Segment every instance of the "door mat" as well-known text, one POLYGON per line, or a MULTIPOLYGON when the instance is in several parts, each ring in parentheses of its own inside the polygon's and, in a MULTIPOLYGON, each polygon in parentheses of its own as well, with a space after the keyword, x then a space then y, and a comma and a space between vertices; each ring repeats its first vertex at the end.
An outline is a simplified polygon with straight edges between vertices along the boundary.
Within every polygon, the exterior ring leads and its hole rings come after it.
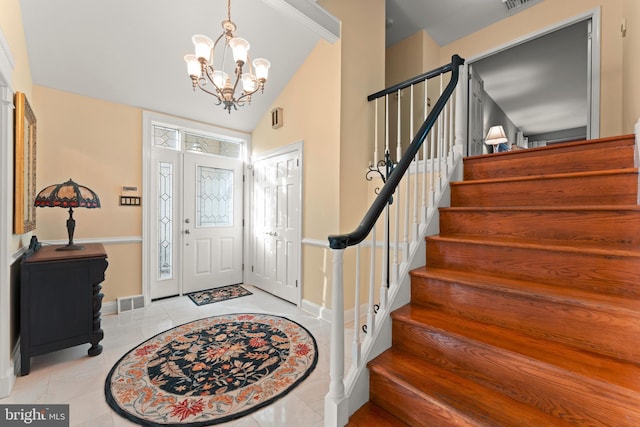
POLYGON ((221 287, 209 289, 207 290, 189 293, 187 295, 196 305, 200 306, 223 301, 253 294, 240 285, 229 285, 221 287))

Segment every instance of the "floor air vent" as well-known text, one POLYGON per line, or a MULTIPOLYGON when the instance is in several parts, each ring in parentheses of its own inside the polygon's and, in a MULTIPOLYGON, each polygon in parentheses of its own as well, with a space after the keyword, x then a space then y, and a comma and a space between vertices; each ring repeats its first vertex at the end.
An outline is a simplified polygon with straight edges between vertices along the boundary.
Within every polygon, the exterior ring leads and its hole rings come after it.
POLYGON ((136 295, 132 296, 117 298, 117 310, 118 314, 123 312, 135 310, 144 307, 144 295, 136 295))
POLYGON ((509 15, 512 15, 521 11, 533 5, 542 1, 543 0, 502 0, 506 7, 509 15))

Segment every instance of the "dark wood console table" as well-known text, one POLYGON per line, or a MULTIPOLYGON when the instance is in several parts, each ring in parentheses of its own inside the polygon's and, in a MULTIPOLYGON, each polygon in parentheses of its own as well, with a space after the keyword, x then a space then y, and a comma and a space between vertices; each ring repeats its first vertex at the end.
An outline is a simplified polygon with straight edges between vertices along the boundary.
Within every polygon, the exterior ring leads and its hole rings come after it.
POLYGON ((100 291, 107 265, 107 255, 102 244, 85 244, 83 250, 55 251, 59 246, 42 246, 35 240, 23 257, 21 263, 20 308, 21 354, 21 375, 27 375, 30 371, 30 357, 89 342, 88 356, 98 356, 102 351, 102 346, 98 343, 105 337, 101 325, 101 308, 103 295, 100 291))

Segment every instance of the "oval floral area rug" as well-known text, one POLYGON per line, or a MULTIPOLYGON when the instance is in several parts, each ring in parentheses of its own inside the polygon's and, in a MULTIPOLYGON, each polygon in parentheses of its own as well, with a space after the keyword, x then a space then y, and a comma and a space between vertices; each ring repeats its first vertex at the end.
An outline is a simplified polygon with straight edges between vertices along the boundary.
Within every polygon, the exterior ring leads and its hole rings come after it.
POLYGON ((244 416, 275 401, 285 395, 305 379, 315 368, 318 358, 317 345, 312 335, 303 327, 295 322, 279 316, 252 313, 215 316, 184 324, 159 334, 131 350, 118 361, 108 374, 105 384, 106 399, 111 408, 124 417, 136 423, 153 426, 201 426, 222 423, 244 416))

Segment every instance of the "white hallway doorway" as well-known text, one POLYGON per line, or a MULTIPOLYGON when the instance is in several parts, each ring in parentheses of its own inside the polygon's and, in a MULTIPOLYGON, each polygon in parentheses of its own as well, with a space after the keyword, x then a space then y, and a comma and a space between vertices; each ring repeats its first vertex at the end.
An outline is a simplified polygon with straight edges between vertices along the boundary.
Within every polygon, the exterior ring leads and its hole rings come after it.
POLYGON ((223 130, 188 121, 144 112, 143 185, 143 286, 146 304, 153 300, 243 282, 243 201, 244 197, 243 170, 248 136, 238 132, 223 130))
POLYGON ((301 298, 301 265, 302 181, 302 143, 298 143, 264 154, 255 159, 252 165, 251 176, 252 191, 251 200, 250 265, 247 272, 248 282, 272 294, 298 305, 301 298))

